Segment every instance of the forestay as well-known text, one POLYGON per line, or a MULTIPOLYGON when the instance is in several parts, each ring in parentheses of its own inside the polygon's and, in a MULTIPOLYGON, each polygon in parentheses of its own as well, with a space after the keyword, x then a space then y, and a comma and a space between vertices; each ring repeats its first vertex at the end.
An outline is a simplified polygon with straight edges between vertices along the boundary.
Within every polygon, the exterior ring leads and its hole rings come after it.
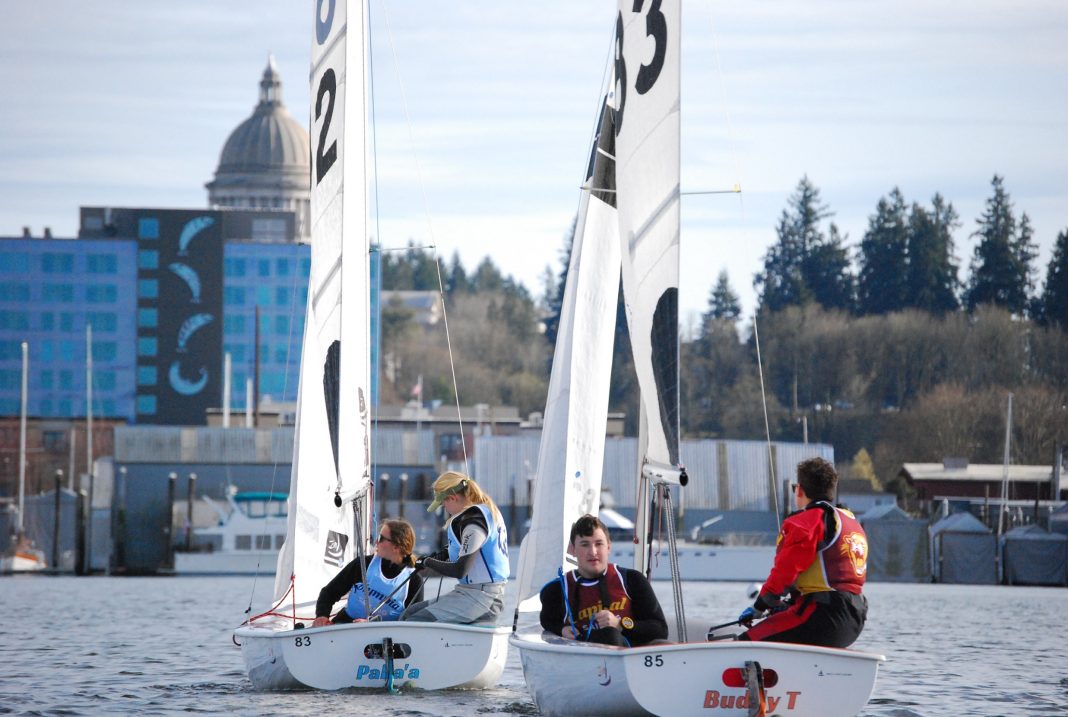
POLYGON ((368 427, 369 346, 368 307, 368 237, 366 217, 366 118, 364 113, 366 9, 349 16, 345 2, 315 0, 315 27, 312 44, 311 141, 312 156, 311 219, 312 260, 298 394, 287 542, 279 555, 275 591, 278 600, 287 593, 292 575, 296 603, 313 602, 321 588, 358 552, 353 536, 354 522, 350 502, 369 488, 370 461, 368 427))
POLYGON ((571 524, 584 513, 596 514, 599 506, 620 268, 620 247, 616 206, 613 113, 608 95, 602 103, 578 211, 544 417, 534 489, 531 528, 521 550, 517 580, 520 601, 537 594, 542 586, 553 577, 564 562, 571 524))

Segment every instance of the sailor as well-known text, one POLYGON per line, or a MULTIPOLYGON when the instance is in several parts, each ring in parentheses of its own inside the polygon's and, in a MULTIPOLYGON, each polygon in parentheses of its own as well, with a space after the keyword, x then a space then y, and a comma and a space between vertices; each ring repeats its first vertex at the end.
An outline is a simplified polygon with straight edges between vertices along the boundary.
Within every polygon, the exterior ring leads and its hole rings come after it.
POLYGON ((578 567, 545 585, 541 591, 540 623, 545 630, 568 639, 627 647, 644 645, 667 638, 667 624, 662 610, 649 582, 641 572, 608 562, 611 544, 607 529, 598 518, 587 514, 578 519, 571 528, 569 552, 577 559, 578 567))
POLYGON ((434 555, 421 557, 416 564, 417 570, 429 570, 444 576, 458 579, 458 583, 452 591, 436 599, 413 604, 404 611, 401 620, 467 624, 471 623, 494 624, 503 610, 504 593, 510 572, 507 530, 499 509, 474 480, 459 472, 449 471, 439 476, 433 485, 435 497, 427 510, 432 512, 443 506, 449 516, 445 526, 448 542, 447 550, 434 555))
POLYGON ((866 619, 867 602, 861 591, 866 577, 868 547, 865 532, 852 513, 831 504, 838 478, 833 466, 822 458, 813 458, 800 463, 797 468, 797 483, 792 485, 798 510, 784 520, 779 536, 774 564, 753 605, 741 613, 738 622, 750 628, 737 637, 741 640, 764 640, 835 647, 849 647, 861 633, 866 619), (770 611, 769 615, 756 625, 751 623, 770 611), (781 597, 789 591, 791 599, 785 603, 781 597))
POLYGON ((415 559, 412 554, 415 537, 412 525, 404 519, 385 520, 379 531, 373 555, 358 557, 345 566, 320 592, 316 605, 316 615, 313 628, 335 623, 362 622, 367 621, 368 605, 375 619, 396 621, 405 607, 422 599, 423 581, 414 569, 415 559), (331 619, 329 615, 333 606, 347 591, 348 595, 347 605, 331 619), (362 579, 361 561, 366 573, 367 597, 362 579))

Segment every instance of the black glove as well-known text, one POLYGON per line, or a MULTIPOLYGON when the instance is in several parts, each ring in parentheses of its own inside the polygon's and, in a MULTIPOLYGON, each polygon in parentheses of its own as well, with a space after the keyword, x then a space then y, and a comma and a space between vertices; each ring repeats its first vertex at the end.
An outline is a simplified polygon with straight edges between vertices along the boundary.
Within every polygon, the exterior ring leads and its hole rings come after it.
POLYGON ((432 554, 421 556, 416 559, 414 568, 418 571, 432 569, 425 564, 429 560, 433 560, 444 561, 448 559, 448 551, 446 547, 432 554))

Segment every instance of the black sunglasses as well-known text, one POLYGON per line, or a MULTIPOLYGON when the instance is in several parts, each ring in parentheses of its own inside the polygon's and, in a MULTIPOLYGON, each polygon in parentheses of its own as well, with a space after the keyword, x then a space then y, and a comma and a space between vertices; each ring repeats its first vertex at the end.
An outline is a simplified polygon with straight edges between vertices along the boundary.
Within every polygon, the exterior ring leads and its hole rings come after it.
POLYGON ((376 539, 375 543, 384 541, 389 542, 395 545, 398 545, 395 541, 390 538, 380 534, 376 539))

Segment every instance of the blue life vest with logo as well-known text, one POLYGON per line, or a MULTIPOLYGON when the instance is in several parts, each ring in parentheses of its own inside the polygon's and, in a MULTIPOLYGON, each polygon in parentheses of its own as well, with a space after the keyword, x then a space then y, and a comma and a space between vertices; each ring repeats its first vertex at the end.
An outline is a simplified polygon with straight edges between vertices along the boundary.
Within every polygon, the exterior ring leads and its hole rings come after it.
MULTIPOLYGON (((405 567, 392 579, 386 577, 382 571, 382 559, 376 555, 367 566, 366 573, 370 609, 374 610, 385 598, 402 584, 413 571, 412 567, 405 567)), ((410 582, 398 590, 375 614, 383 620, 397 620, 404 609, 410 582)), ((364 583, 356 583, 350 591, 345 612, 353 619, 367 618, 364 597, 364 583)))
MULTIPOLYGON (((505 582, 509 579, 510 569, 508 557, 508 543, 507 530, 504 525, 497 525, 489 506, 477 503, 472 505, 481 512, 486 522, 488 535, 479 552, 479 556, 474 562, 473 567, 458 582, 465 584, 496 582, 505 582)), ((454 563, 459 559, 461 544, 450 525, 448 532, 448 546, 449 560, 454 563)))

